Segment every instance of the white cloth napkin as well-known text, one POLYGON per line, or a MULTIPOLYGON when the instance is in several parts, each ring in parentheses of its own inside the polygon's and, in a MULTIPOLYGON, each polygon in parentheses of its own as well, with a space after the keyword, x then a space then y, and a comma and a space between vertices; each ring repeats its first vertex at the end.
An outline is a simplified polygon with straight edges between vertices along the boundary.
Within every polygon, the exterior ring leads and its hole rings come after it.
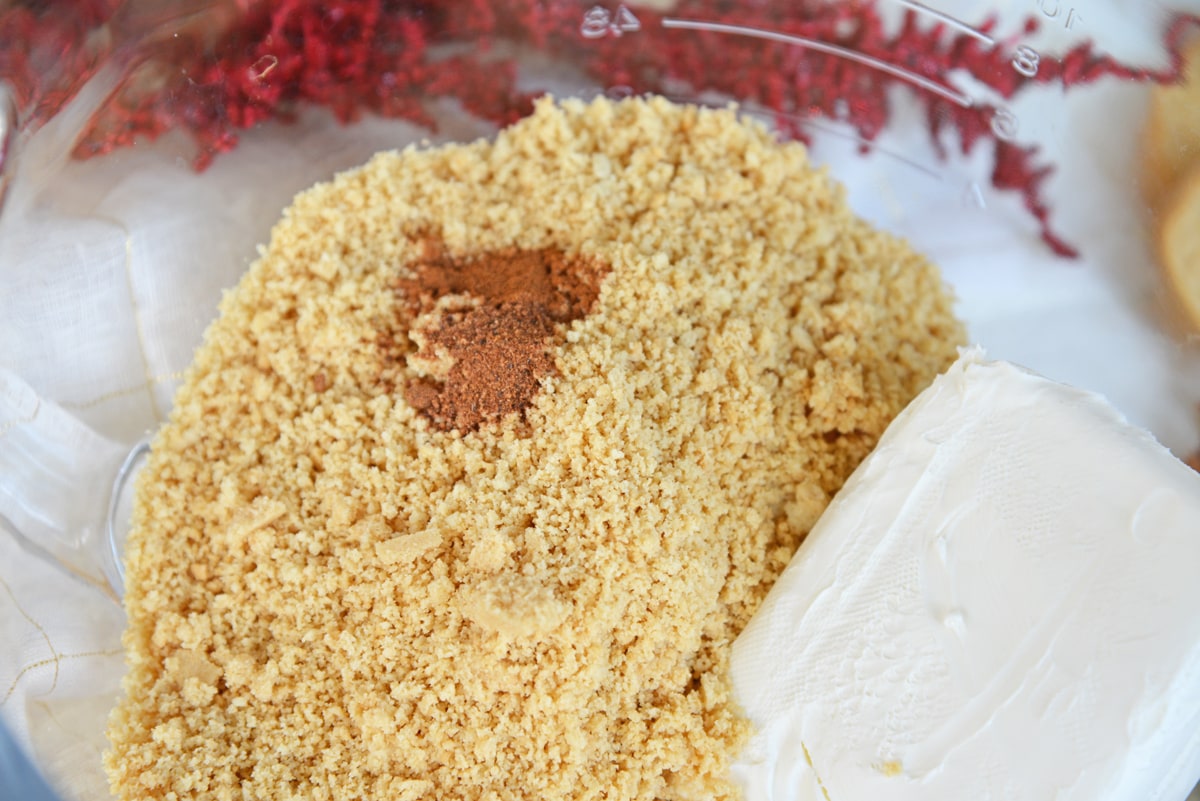
MULTIPOLYGON (((22 146, 17 183, 0 220, 0 643, 0 717, 68 799, 103 801, 109 797, 100 765, 105 718, 119 691, 121 611, 108 590, 103 531, 107 484, 126 452, 164 420, 175 388, 224 290, 234 285, 293 193, 382 149, 405 146, 430 134, 407 124, 368 120, 347 131, 320 112, 305 113, 294 126, 264 125, 201 176, 189 169, 190 143, 178 136, 81 164, 65 159, 71 134, 105 87, 103 75, 92 92, 22 146)), ((866 217, 905 235, 940 262, 957 291, 972 334, 995 357, 1021 362, 1048 376, 1104 393, 1128 416, 1180 451, 1200 443, 1194 411, 1200 387, 1185 383, 1185 364, 1197 376, 1195 357, 1175 345, 1157 328, 1148 252, 1134 192, 1134 146, 1145 90, 1106 84, 1048 110, 1032 102, 1021 114, 1053 113, 1062 126, 1061 165, 1050 192, 1062 230, 1086 255, 1080 262, 1061 262, 1048 255, 1015 200, 981 190, 987 210, 963 203, 972 181, 986 175, 986 154, 935 169, 935 178, 916 173, 888 152, 935 164, 913 111, 870 157, 857 156, 853 143, 833 133, 819 135, 813 153, 849 185, 851 201, 866 217)), ((489 131, 448 104, 439 108, 442 127, 435 140, 465 140, 489 131)))

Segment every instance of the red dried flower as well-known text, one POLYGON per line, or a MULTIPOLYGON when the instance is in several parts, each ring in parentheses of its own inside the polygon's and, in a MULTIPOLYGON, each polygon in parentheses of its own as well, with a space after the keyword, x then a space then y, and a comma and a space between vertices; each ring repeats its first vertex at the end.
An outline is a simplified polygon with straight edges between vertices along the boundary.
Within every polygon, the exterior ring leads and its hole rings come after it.
POLYGON ((43 120, 55 115, 93 74, 111 47, 111 39, 103 25, 113 14, 120 0, 73 0, 65 11, 47 3, 0 5, 0 78, 8 83, 15 96, 18 108, 28 115, 43 120))
MULTIPOLYGON (((640 93, 721 93, 774 112, 783 135, 806 139, 808 118, 827 117, 851 124, 867 149, 892 117, 889 90, 904 81, 923 105, 933 145, 941 151, 943 130, 953 129, 964 154, 986 141, 994 143, 993 186, 1019 193, 1055 253, 1071 257, 1077 252, 1053 232, 1042 188, 1052 168, 1036 163, 1037 149, 1012 142, 1002 109, 972 101, 942 79, 952 69, 964 70, 1008 100, 1032 84, 1082 85, 1105 77, 1137 81, 1175 81, 1181 70, 1180 38, 1197 17, 1177 17, 1164 35, 1171 66, 1159 72, 1125 66, 1081 43, 1059 58, 1020 49, 1018 39, 995 40, 996 20, 986 20, 972 33, 940 22, 926 27, 913 9, 891 34, 871 0, 811 0, 770 6, 724 0, 681 0, 670 15, 613 4, 588 7, 569 0, 191 0, 192 6, 168 3, 118 7, 117 0, 69 0, 52 15, 18 5, 0 13, 0 73, 16 85, 19 104, 32 124, 55 113, 111 48, 129 68, 120 90, 101 108, 79 141, 76 156, 95 155, 181 127, 199 143, 198 169, 237 144, 238 132, 268 119, 288 119, 304 102, 328 107, 344 122, 367 112, 433 126, 425 104, 434 97, 455 97, 472 113, 504 126, 531 110, 532 98, 517 91, 515 65, 489 56, 493 41, 504 40, 543 52, 585 71, 602 84, 640 93), (62 70, 41 69, 56 58, 62 70)), ((1023 34, 1037 29, 1030 19, 1023 34)))

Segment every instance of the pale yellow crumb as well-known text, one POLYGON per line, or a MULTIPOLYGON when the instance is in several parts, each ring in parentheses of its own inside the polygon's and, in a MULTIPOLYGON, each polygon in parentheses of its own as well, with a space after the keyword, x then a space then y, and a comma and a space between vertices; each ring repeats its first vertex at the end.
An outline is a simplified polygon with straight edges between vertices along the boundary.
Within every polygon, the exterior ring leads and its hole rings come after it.
POLYGON ((117 799, 396 801, 403 799, 722 799, 737 796, 727 769, 751 731, 733 703, 727 651, 826 504, 898 412, 952 360, 963 336, 936 268, 904 244, 853 217, 837 184, 809 165, 805 151, 734 115, 652 100, 540 103, 534 114, 488 142, 387 154, 298 196, 204 338, 140 479, 127 555, 128 673, 110 724, 107 767, 117 799), (395 281, 431 232, 455 253, 555 248, 611 267, 592 312, 570 324, 554 351, 555 367, 526 411, 467 433, 439 431, 407 403, 400 387, 442 364, 408 364, 413 332, 397 329, 395 281))

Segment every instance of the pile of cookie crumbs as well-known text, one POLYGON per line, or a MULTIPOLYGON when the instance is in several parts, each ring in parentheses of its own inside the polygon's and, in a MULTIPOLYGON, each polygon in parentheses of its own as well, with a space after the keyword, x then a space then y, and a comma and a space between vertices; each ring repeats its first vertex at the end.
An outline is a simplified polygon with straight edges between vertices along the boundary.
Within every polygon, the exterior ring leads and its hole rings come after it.
POLYGON ((138 483, 134 527, 127 549, 128 675, 111 723, 107 768, 118 799, 699 799, 737 796, 726 773, 750 731, 736 708, 726 667, 729 648, 822 510, 894 416, 952 360, 963 334, 937 270, 902 242, 855 218, 834 181, 810 165, 802 145, 781 143, 731 110, 707 110, 651 99, 540 102, 534 114, 486 142, 386 153, 298 196, 206 335, 138 483))

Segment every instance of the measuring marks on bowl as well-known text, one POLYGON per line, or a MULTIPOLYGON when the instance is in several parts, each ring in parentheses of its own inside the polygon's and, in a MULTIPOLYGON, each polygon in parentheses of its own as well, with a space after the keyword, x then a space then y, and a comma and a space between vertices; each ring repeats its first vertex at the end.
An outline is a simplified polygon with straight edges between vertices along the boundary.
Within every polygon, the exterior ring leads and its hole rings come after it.
POLYGON ((731 34, 802 46, 811 50, 841 57, 888 74, 940 96, 965 108, 974 105, 969 97, 944 84, 879 58, 844 47, 819 40, 757 28, 730 24, 668 18, 662 21, 663 27, 668 29, 691 30, 731 34))
MULTIPOLYGON (((990 34, 990 26, 976 27, 957 17, 916 0, 890 0, 891 5, 922 16, 974 40, 985 48, 1009 47, 1008 66, 1013 74, 996 76, 998 89, 991 91, 977 74, 971 90, 952 85, 947 76, 923 74, 880 53, 869 53, 817 37, 801 35, 751 24, 739 24, 726 20, 711 20, 664 16, 657 22, 662 30, 704 32, 757 39, 795 46, 846 60, 896 79, 966 110, 979 110, 997 139, 1008 142, 1016 138, 1022 125, 1014 111, 1003 104, 1001 97, 1010 95, 1019 82, 1036 78, 1043 65, 1043 55, 1019 36, 1000 42, 990 34)), ((613 7, 595 5, 584 11, 578 30, 583 38, 592 40, 617 39, 646 33, 649 26, 629 6, 622 4, 613 7)), ((1055 18, 1065 13, 1068 28, 1077 27, 1081 19, 1072 7, 1068 9, 1057 0, 1038 0, 1037 10, 1045 17, 1055 18)), ((964 48, 962 58, 977 56, 964 48)))
POLYGON ((951 15, 914 0, 892 0, 897 4, 932 18, 980 41, 988 46, 993 46, 996 42, 990 35, 951 15))

